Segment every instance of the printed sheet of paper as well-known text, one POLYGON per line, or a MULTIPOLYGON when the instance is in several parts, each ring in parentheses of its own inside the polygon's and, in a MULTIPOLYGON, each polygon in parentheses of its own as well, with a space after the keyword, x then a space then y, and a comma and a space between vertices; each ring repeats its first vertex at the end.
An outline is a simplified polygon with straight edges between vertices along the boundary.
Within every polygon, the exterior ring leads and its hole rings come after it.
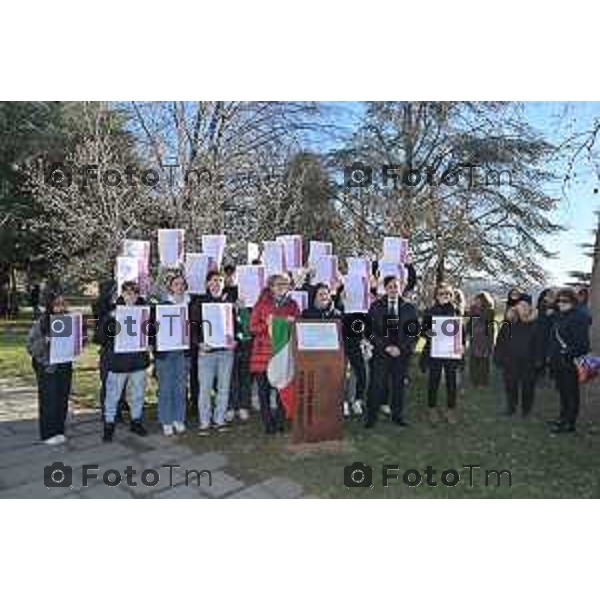
POLYGON ((210 256, 214 258, 217 264, 217 268, 220 268, 222 264, 224 252, 226 244, 226 235, 202 235, 202 253, 210 256))
POLYGON ((321 255, 316 264, 316 271, 314 279, 314 284, 322 282, 327 283, 332 287, 336 281, 338 269, 338 260, 336 255, 321 255))
POLYGON ((145 295, 148 291, 150 283, 149 277, 150 261, 150 242, 141 240, 129 240, 125 239, 123 246, 123 252, 122 256, 129 257, 135 257, 138 261, 138 274, 137 281, 140 288, 140 294, 145 295))
POLYGON ((309 243, 309 253, 308 262, 309 266, 315 268, 320 257, 326 255, 333 255, 333 245, 331 242, 327 242, 315 241, 311 240, 309 243))
POLYGON ((260 259, 260 247, 258 243, 248 242, 247 245, 247 261, 250 266, 253 262, 260 259))
POLYGON ((187 253, 185 260, 185 269, 186 279, 188 286, 188 291, 193 294, 204 294, 206 291, 206 276, 209 271, 217 268, 215 260, 209 255, 201 253, 187 253))
POLYGON ((83 321, 81 313, 70 313, 72 314, 59 315, 50 317, 50 326, 52 334, 50 336, 50 350, 49 361, 51 365, 72 362, 78 358, 82 352, 83 344, 82 340, 83 336, 83 321), (70 334, 64 336, 56 335, 65 332, 70 334))
POLYGON ((289 292, 290 298, 294 300, 298 306, 301 313, 308 308, 309 301, 308 296, 308 292, 300 290, 294 290, 289 292))
POLYGON ((136 256, 118 256, 116 260, 116 268, 115 279, 117 280, 118 292, 120 295, 123 283, 129 281, 135 281, 141 288, 141 261, 136 256))
POLYGON ((397 237, 384 237, 383 248, 383 261, 395 262, 403 264, 406 263, 408 256, 408 239, 397 237))
POLYGON ((312 323, 298 322, 296 325, 296 331, 298 346, 298 350, 340 350, 340 345, 337 324, 333 322, 312 323))
POLYGON ((436 335, 431 336, 431 357, 436 358, 458 359, 462 358, 464 349, 463 348, 462 321, 461 317, 442 317, 434 316, 432 322, 432 333, 436 335))
POLYGON ((284 246, 282 242, 276 241, 265 241, 263 244, 263 254, 262 259, 265 269, 265 273, 267 277, 276 274, 280 274, 285 272, 284 246))
POLYGON ((371 262, 368 258, 356 257, 347 257, 348 271, 348 275, 351 276, 365 277, 369 280, 371 273, 371 262))
POLYGON ((202 323, 204 343, 214 348, 229 348, 233 347, 234 341, 233 307, 231 303, 206 303, 202 305, 202 323))
POLYGON ((369 278, 364 276, 348 275, 345 280, 344 289, 345 298, 344 299, 344 309, 345 313, 359 312, 364 313, 368 312, 370 304, 369 278))
POLYGON ((238 297, 243 300, 244 306, 249 307, 254 306, 262 290, 265 286, 265 268, 261 265, 241 265, 236 268, 238 287, 238 297))
POLYGON ((282 242, 284 246, 284 260, 285 262, 284 266, 286 271, 294 271, 301 268, 303 264, 302 261, 302 235, 283 235, 276 237, 276 241, 282 242))
POLYGON ((160 351, 185 350, 190 348, 188 314, 188 305, 156 305, 157 334, 156 338, 157 348, 160 351))
POLYGON ((176 267, 182 265, 184 258, 184 243, 185 229, 158 229, 158 238, 160 265, 164 267, 176 267))
POLYGON ((116 353, 143 352, 148 350, 149 345, 147 324, 150 320, 150 308, 147 306, 116 306, 115 317, 117 324, 114 348, 116 353))

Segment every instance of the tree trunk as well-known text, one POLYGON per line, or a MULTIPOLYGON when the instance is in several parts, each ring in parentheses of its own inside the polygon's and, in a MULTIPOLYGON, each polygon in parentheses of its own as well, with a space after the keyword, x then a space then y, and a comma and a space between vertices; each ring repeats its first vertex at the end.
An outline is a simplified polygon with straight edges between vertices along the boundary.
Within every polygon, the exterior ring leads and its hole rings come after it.
POLYGON ((592 315, 591 340, 592 350, 596 355, 600 350, 600 221, 596 230, 596 234, 593 252, 593 261, 590 292, 590 310, 592 315))

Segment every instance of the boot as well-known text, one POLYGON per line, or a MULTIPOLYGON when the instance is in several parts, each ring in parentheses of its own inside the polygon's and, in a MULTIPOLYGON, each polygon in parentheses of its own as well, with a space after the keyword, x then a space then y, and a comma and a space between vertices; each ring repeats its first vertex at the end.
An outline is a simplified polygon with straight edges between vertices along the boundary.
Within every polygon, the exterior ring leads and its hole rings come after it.
POLYGON ((147 435, 147 432, 143 425, 141 420, 132 420, 131 423, 130 427, 130 431, 142 437, 147 435))
POLYGON ((457 424, 458 420, 455 408, 448 408, 446 412, 446 419, 448 423, 452 425, 457 424))
POLYGON ((431 425, 434 426, 438 423, 439 419, 439 414, 436 407, 429 407, 428 412, 428 419, 431 425))
POLYGON ((113 423, 105 422, 104 425, 103 436, 102 440, 104 441, 102 442, 112 442, 115 428, 115 424, 113 423))

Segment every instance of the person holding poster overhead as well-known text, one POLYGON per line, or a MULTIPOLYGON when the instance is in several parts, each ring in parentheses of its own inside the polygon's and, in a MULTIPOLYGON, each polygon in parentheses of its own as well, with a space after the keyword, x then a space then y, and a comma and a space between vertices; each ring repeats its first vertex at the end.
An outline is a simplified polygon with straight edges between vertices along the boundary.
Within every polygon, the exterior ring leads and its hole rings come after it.
MULTIPOLYGON (((101 341, 106 347, 106 358, 108 371, 106 382, 105 417, 103 441, 112 442, 114 435, 117 406, 123 390, 127 386, 130 395, 131 407, 131 421, 130 428, 133 433, 144 437, 147 433, 142 422, 146 383, 146 370, 151 362, 147 351, 115 352, 115 345, 117 334, 117 322, 115 312, 110 312, 99 325, 98 335, 101 341)), ((139 294, 139 285, 135 282, 125 282, 122 286, 121 295, 116 302, 116 306, 146 306, 146 302, 139 294)), ((139 333, 144 331, 144 324, 133 322, 132 330, 139 333)))
MULTIPOLYGON (((433 426, 438 422, 440 416, 437 409, 437 395, 443 370, 446 384, 447 396, 447 403, 446 420, 451 424, 456 424, 457 372, 461 358, 443 358, 432 356, 432 335, 441 336, 445 335, 444 328, 434 327, 435 317, 460 317, 460 309, 453 303, 454 295, 453 288, 445 284, 440 284, 435 291, 435 303, 424 312, 422 331, 428 337, 420 358, 420 367, 423 373, 429 369, 428 388, 428 399, 429 421, 433 426)), ((462 324, 459 319, 459 327, 462 332, 462 324)), ((447 335, 451 335, 454 330, 449 330, 447 335)), ((459 331, 454 334, 459 335, 459 331)))
POLYGON ((371 305, 368 313, 371 318, 373 351, 370 391, 369 389, 365 426, 369 428, 375 425, 381 402, 386 402, 391 385, 391 419, 394 424, 403 427, 407 425, 404 419, 404 391, 406 370, 415 346, 419 328, 416 308, 402 298, 402 281, 396 276, 387 276, 384 280, 385 294, 371 305))
POLYGON ((50 325, 52 316, 65 314, 67 310, 62 294, 50 291, 46 296, 45 311, 39 319, 32 327, 27 337, 26 348, 32 359, 32 364, 36 377, 38 388, 38 402, 40 439, 45 443, 51 445, 60 444, 66 442, 65 431, 65 422, 68 411, 68 401, 71 389, 72 371, 72 362, 67 362, 56 364, 50 364, 50 340, 51 334, 50 325))
MULTIPOLYGON (((156 374, 158 382, 158 418, 165 436, 171 436, 175 433, 180 434, 185 432, 186 389, 189 366, 189 350, 183 349, 177 349, 161 351, 156 339, 154 354, 156 374)), ((186 291, 187 287, 186 282, 182 274, 176 271, 167 274, 165 278, 166 293, 161 299, 160 305, 172 305, 180 307, 189 306, 189 297, 186 291)), ((177 327, 182 324, 166 317, 165 321, 161 320, 159 326, 167 331, 173 322, 177 327)), ((189 333, 189 321, 186 317, 184 325, 189 333)))
POLYGON ((273 318, 278 317, 295 320, 299 314, 299 310, 295 302, 289 298, 290 280, 286 274, 278 274, 268 277, 267 286, 262 292, 252 311, 250 322, 250 332, 254 335, 250 364, 250 370, 257 378, 261 415, 266 433, 271 434, 284 430, 285 417, 284 410, 279 394, 277 394, 277 410, 273 413, 270 400, 272 389, 267 373, 268 366, 273 355, 271 333, 273 318))
POLYGON ((201 435, 207 435, 212 425, 218 432, 226 429, 226 414, 228 407, 235 344, 235 318, 233 307, 224 294, 224 276, 218 271, 214 270, 207 273, 206 284, 207 293, 195 298, 190 305, 190 317, 192 328, 192 339, 198 349, 198 373, 199 393, 198 397, 199 431, 201 435), (211 395, 216 380, 217 389, 216 401, 214 411, 211 407, 211 395), (212 310, 219 304, 227 304, 227 310, 221 311, 212 310), (221 341, 216 346, 213 338, 219 337, 221 341), (226 322, 228 314, 231 322, 226 322))

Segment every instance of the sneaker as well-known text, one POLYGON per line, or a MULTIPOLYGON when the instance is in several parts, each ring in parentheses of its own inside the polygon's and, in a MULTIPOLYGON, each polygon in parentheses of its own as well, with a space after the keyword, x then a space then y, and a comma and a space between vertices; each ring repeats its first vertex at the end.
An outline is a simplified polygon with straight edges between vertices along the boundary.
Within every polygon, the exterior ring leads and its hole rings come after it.
POLYGON ((218 432, 224 432, 229 430, 229 425, 225 422, 221 423, 215 423, 213 424, 213 428, 218 432))
POLYGON ((186 430, 185 422, 175 421, 172 423, 175 433, 180 434, 184 433, 186 430))
POLYGON ((67 439, 65 435, 64 434, 60 434, 56 436, 59 440, 59 443, 63 443, 67 442, 67 439))
POLYGON ((49 445, 60 445, 60 444, 64 443, 64 440, 60 438, 65 436, 56 435, 51 437, 44 440, 43 441, 44 444, 49 445))
POLYGON ((387 404, 382 404, 380 408, 381 413, 382 413, 387 416, 390 416, 391 414, 391 410, 389 405, 387 404))
POLYGON ((202 436, 206 436, 210 434, 210 424, 200 424, 199 427, 198 431, 198 435, 202 436))
POLYGON ((115 428, 115 424, 113 423, 107 422, 104 424, 103 439, 102 437, 103 442, 112 442, 115 428))
POLYGON ((361 400, 355 400, 353 404, 353 411, 355 415, 360 416, 363 414, 363 404, 361 400))
POLYGON ((227 423, 232 423, 235 417, 235 411, 230 409, 231 410, 227 410, 225 414, 225 422, 227 423))
POLYGON ((141 420, 133 420, 131 423, 130 427, 130 431, 135 434, 140 436, 143 437, 147 435, 147 431, 143 425, 141 420))
POLYGON ((169 424, 163 424, 162 426, 163 434, 168 437, 170 437, 174 435, 174 430, 173 425, 169 424))
POLYGON ((248 421, 250 416, 249 411, 243 408, 238 410, 238 418, 242 421, 248 421))
POLYGON ((349 402, 343 402, 343 417, 346 418, 351 417, 350 404, 349 402))

